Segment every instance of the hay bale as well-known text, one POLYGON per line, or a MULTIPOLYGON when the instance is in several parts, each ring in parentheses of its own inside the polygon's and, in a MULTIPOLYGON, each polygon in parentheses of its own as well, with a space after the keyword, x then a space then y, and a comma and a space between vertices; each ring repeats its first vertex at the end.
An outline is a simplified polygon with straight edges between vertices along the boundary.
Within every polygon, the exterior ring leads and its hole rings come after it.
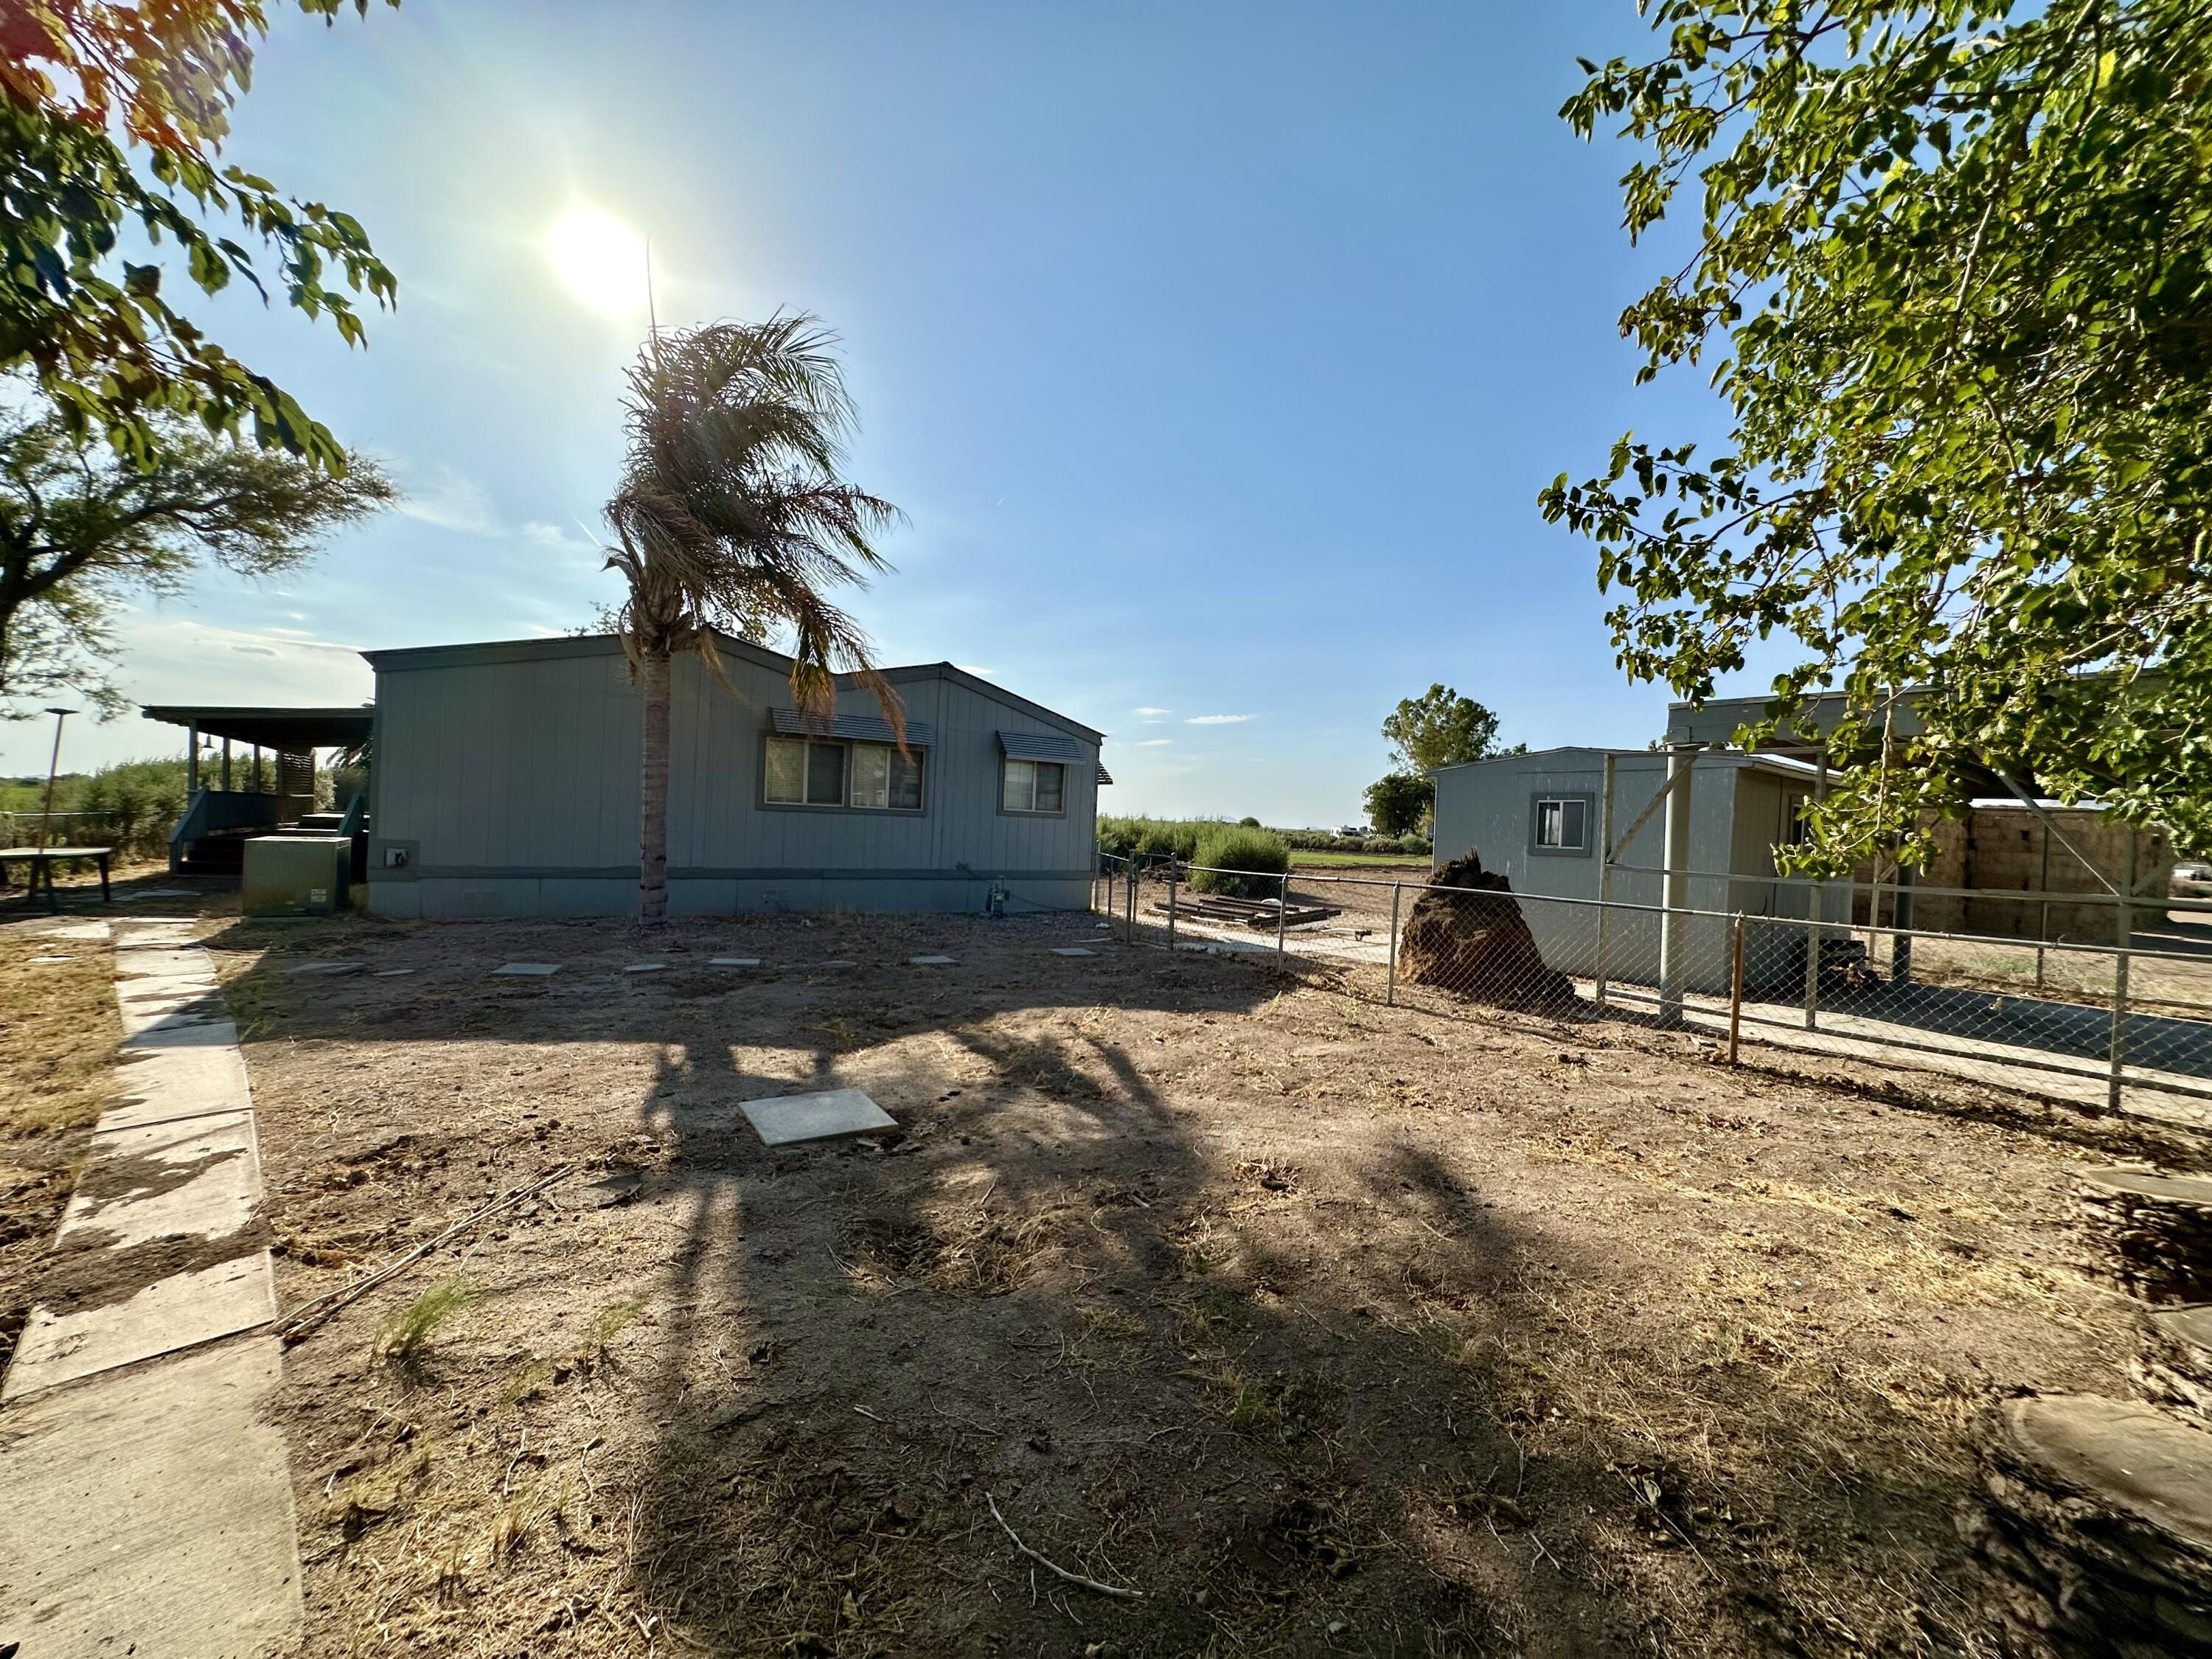
POLYGON ((1571 981, 1545 963, 1505 877, 1484 871, 1478 854, 1471 851, 1437 868, 1412 908, 1400 941, 1399 975, 1407 982, 1434 986, 1462 997, 1517 1011, 1563 1014, 1579 1006, 1571 981))
POLYGON ((2166 1304, 2212 1301, 2212 1180, 2164 1175, 2147 1169, 2109 1168, 2084 1171, 2078 1176, 2076 1192, 2082 1206, 2084 1228, 2092 1246, 2087 1265, 2146 1302, 2166 1304))
POLYGON ((1983 1500, 1961 1512, 1960 1531, 1997 1572, 2009 1621, 2062 1654, 2125 1659, 2212 1650, 2212 1435, 2149 1407, 2090 1395, 2014 1399, 1984 1414, 1973 1434, 1982 1471, 1983 1500))

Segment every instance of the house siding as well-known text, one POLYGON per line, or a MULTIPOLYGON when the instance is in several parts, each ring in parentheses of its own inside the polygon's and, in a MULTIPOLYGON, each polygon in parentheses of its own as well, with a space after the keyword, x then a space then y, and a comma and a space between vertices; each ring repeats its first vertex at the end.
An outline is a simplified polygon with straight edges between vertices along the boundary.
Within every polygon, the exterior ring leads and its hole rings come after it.
MULTIPOLYGON (((787 672, 776 658, 731 642, 721 652, 726 687, 695 656, 678 659, 671 678, 670 910, 679 915, 845 908, 872 911, 981 910, 994 883, 1008 890, 1011 910, 1080 908, 1089 904, 1094 856, 1098 735, 946 666, 890 671, 910 720, 933 727, 920 813, 771 807, 763 800, 762 759, 773 708, 791 706, 787 672), (1073 738, 1065 814, 1033 819, 998 811, 1000 730, 1073 738)), ((379 655, 370 908, 388 915, 626 915, 636 909, 641 705, 614 642, 550 641, 541 653, 526 646, 379 655), (385 848, 404 848, 407 869, 386 868, 385 848)), ((872 693, 845 686, 837 696, 838 714, 875 713, 872 693)))

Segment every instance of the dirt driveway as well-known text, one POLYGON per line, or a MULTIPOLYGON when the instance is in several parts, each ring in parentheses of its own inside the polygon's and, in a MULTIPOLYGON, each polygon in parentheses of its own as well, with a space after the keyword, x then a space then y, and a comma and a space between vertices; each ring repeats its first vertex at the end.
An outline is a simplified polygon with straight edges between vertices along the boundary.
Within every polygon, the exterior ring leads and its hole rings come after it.
POLYGON ((1727 1072, 1694 1040, 1596 1026, 1551 1030, 1353 1001, 1319 968, 1097 945, 1084 917, 685 923, 649 946, 623 924, 230 926, 213 940, 246 1042, 287 1306, 422 1238, 518 1182, 570 1165, 548 1192, 355 1304, 290 1352, 285 1387, 314 1656, 396 1650, 471 1654, 1994 1653, 1978 1577, 1952 1526, 1970 1481, 1961 1430, 1984 1401, 2021 1388, 2120 1389, 2127 1309, 2076 1274, 2066 1165, 2141 1148, 1962 1085, 1923 1096, 1727 1072), (868 1089, 902 1126, 882 1143, 770 1153, 736 1110, 744 1098, 843 1085, 868 1089), (1006 1527, 1050 1564, 1131 1596, 1073 1583, 1014 1549, 1006 1527), (551 978, 491 978, 508 961, 560 962, 551 978))

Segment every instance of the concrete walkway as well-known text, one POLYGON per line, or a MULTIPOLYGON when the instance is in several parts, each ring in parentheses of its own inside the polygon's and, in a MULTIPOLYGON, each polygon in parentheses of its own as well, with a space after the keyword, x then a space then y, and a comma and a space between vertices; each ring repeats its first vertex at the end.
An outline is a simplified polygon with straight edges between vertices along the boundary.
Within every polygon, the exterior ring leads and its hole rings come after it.
MULTIPOLYGON (((293 1644, 303 1626, 293 1503, 282 1434, 264 1419, 281 1369, 269 1254, 243 1249, 210 1266, 154 1278, 116 1299, 65 1313, 34 1309, 0 1392, 0 1649, 19 1643, 20 1659, 164 1655, 180 1659, 261 1659, 293 1644)), ((118 1283, 130 1286, 130 1252, 155 1239, 228 1239, 249 1224, 262 1192, 252 1105, 244 1065, 208 952, 192 942, 191 921, 118 923, 116 939, 124 1096, 99 1121, 80 1188, 64 1216, 57 1246, 116 1252, 118 1283)))

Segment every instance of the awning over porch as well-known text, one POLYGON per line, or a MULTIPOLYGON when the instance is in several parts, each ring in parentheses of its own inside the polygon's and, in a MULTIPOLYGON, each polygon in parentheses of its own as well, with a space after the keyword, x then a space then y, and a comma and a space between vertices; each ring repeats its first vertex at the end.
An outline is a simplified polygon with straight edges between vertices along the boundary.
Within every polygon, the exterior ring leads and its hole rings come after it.
MULTIPOLYGON (((1668 706, 1668 744, 1733 744, 1735 731, 1766 719, 1771 699, 1764 696, 1713 699, 1698 707, 1678 702, 1668 706)), ((1846 711, 1846 698, 1838 691, 1809 696, 1799 714, 1759 745, 1755 752, 1786 757, 1816 764, 1826 761, 1828 741, 1846 711)), ((1978 759, 1967 762, 1964 769, 1970 793, 1977 798, 2034 797, 2039 793, 2034 778, 2024 770, 2006 774, 1978 759)), ((1907 738, 1923 731, 1917 707, 1917 693, 1908 689, 1899 696, 1890 728, 1894 738, 1907 738)))
POLYGON ((196 730, 202 738, 228 739, 281 752, 302 753, 323 748, 351 748, 368 739, 374 727, 374 706, 320 708, 162 705, 142 707, 141 714, 150 720, 196 730))

